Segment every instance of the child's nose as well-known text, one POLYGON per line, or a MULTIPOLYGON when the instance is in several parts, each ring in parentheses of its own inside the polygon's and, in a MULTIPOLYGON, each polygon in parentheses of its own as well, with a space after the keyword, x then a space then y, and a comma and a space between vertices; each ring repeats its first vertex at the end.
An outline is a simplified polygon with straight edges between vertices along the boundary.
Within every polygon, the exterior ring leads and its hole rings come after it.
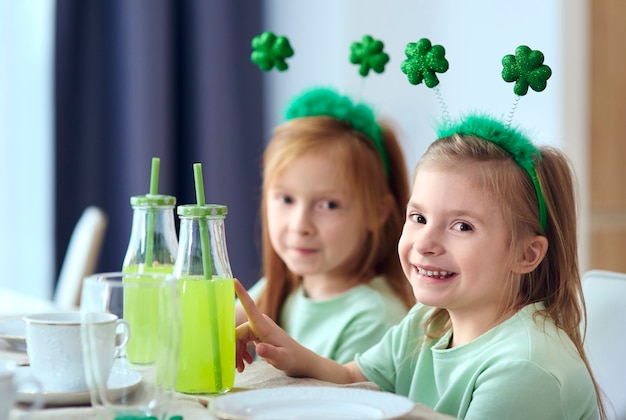
POLYGON ((311 233, 313 229, 313 225, 311 221, 311 217, 310 212, 306 207, 302 206, 298 206, 294 208, 294 209, 290 217, 290 221, 289 222, 291 230, 301 234, 307 234, 311 233))
POLYGON ((435 228, 431 227, 427 227, 420 230, 419 234, 415 239, 413 243, 413 247, 419 254, 424 255, 439 255, 443 253, 444 249, 439 232, 435 228))

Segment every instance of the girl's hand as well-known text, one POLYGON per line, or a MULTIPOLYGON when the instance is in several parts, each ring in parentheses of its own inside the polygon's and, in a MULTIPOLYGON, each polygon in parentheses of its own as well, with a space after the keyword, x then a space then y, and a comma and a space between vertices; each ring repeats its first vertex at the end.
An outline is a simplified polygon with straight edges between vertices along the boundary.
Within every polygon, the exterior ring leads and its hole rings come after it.
POLYGON ((245 367, 244 362, 252 363, 253 357, 248 351, 248 345, 251 341, 256 344, 256 353, 275 368, 282 370, 289 376, 300 377, 310 377, 331 382, 347 384, 366 380, 355 362, 350 362, 345 365, 341 365, 334 361, 320 356, 297 342, 268 317, 260 312, 253 301, 239 281, 235 279, 235 289, 241 303, 247 314, 248 321, 236 328, 236 368, 241 373, 245 367))
POLYGON ((252 363, 253 357, 248 350, 248 343, 253 342, 256 346, 256 353, 274 367, 284 371, 289 376, 299 376, 303 373, 297 371, 297 365, 298 353, 305 349, 293 339, 273 321, 259 310, 240 282, 235 279, 235 290, 249 320, 236 328, 236 368, 241 373, 245 368, 244 362, 252 363))

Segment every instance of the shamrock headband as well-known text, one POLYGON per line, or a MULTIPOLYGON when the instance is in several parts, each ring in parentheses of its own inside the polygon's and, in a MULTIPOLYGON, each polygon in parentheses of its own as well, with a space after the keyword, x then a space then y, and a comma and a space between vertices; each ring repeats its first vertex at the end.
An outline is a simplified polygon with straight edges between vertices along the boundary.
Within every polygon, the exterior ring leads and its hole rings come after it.
POLYGON ((494 144, 508 152, 514 160, 529 176, 532 182, 537 196, 539 212, 539 219, 542 230, 545 234, 547 226, 547 207, 538 178, 534 162, 541 159, 541 153, 534 145, 521 131, 507 126, 502 122, 485 115, 469 115, 453 122, 446 120, 437 128, 437 138, 450 137, 455 134, 476 136, 494 144))
MULTIPOLYGON (((286 120, 303 117, 320 116, 328 116, 345 122, 370 139, 381 157, 386 174, 389 175, 390 168, 386 151, 383 144, 381 127, 377 123, 372 109, 364 104, 354 104, 350 98, 340 95, 331 89, 317 88, 307 91, 293 99, 285 115, 286 120)), ((252 39, 252 52, 250 58, 262 71, 269 71, 275 68, 279 71, 284 71, 288 69, 287 59, 295 54, 286 36, 278 36, 268 30, 252 39)), ((359 72, 364 78, 371 70, 381 74, 390 57, 383 51, 384 45, 380 40, 376 40, 366 34, 360 42, 354 42, 351 46, 350 62, 359 65, 359 72)))
POLYGON ((423 81, 428 88, 434 88, 441 105, 444 116, 444 120, 437 131, 438 138, 449 137, 455 134, 472 135, 494 144, 508 152, 514 160, 529 176, 533 184, 538 201, 540 225, 544 234, 547 228, 547 207, 535 166, 541 159, 540 151, 519 131, 510 126, 519 99, 528 92, 529 87, 538 92, 543 91, 551 74, 551 68, 543 63, 544 57, 540 51, 532 50, 526 46, 519 46, 513 55, 506 55, 502 60, 502 77, 507 82, 515 82, 514 91, 516 99, 506 123, 483 115, 467 115, 454 122, 450 121, 445 104, 438 89, 439 81, 436 73, 445 73, 449 66, 445 54, 445 49, 440 45, 432 45, 429 39, 424 38, 416 43, 409 43, 404 51, 408 58, 401 63, 401 71, 407 75, 410 84, 417 85, 423 81))
MULTIPOLYGON (((288 69, 288 65, 286 60, 294 55, 294 51, 287 37, 283 36, 278 36, 271 31, 266 31, 253 38, 251 43, 253 50, 250 56, 252 62, 256 64, 262 71, 269 71, 275 68, 279 71, 284 71, 288 69)), ((389 56, 384 50, 384 45, 382 41, 374 39, 369 35, 364 35, 360 42, 353 42, 350 47, 350 62, 359 66, 359 74, 364 77, 368 76, 370 69, 377 73, 382 73, 389 60, 389 56)))
POLYGON ((297 118, 319 116, 325 116, 334 118, 347 123, 355 130, 366 136, 373 144, 381 157, 386 174, 389 174, 389 164, 387 154, 383 144, 382 135, 382 130, 376 121, 373 111, 370 107, 362 103, 355 104, 349 97, 341 95, 329 88, 314 88, 303 93, 292 100, 285 114, 285 119, 289 120, 297 118))

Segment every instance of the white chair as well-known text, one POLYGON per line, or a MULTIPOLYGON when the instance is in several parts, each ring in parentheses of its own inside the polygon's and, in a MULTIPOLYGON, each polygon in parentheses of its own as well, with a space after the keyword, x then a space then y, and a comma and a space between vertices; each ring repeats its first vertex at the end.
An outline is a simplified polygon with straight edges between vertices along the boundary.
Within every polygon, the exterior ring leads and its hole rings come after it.
POLYGON ((54 305, 60 309, 71 309, 79 306, 83 278, 88 275, 94 273, 98 261, 107 223, 107 216, 99 207, 89 206, 84 210, 71 235, 61 268, 53 299, 54 305))
POLYGON ((605 394, 605 404, 610 419, 622 420, 626 418, 626 274, 600 270, 592 270, 585 273, 582 278, 583 291, 587 309, 587 334, 585 344, 585 350, 595 377, 605 394))

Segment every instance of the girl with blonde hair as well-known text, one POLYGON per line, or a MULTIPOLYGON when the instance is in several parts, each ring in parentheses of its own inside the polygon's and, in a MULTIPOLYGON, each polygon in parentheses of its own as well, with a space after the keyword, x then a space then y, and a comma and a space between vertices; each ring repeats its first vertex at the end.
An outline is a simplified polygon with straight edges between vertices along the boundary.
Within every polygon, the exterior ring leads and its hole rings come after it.
POLYGON ((342 365, 318 356, 299 346, 271 321, 262 317, 239 283, 236 288, 250 321, 237 329, 239 370, 252 361, 244 345, 253 340, 258 355, 291 376, 306 376, 338 383, 373 381, 383 390, 404 395, 437 411, 463 419, 589 419, 606 418, 602 400, 584 352, 581 330, 585 310, 578 263, 575 195, 572 170, 565 156, 555 148, 534 146, 522 132, 484 115, 473 115, 442 125, 437 137, 417 164, 398 250, 403 269, 419 303, 372 348, 356 356, 356 360, 342 365))

